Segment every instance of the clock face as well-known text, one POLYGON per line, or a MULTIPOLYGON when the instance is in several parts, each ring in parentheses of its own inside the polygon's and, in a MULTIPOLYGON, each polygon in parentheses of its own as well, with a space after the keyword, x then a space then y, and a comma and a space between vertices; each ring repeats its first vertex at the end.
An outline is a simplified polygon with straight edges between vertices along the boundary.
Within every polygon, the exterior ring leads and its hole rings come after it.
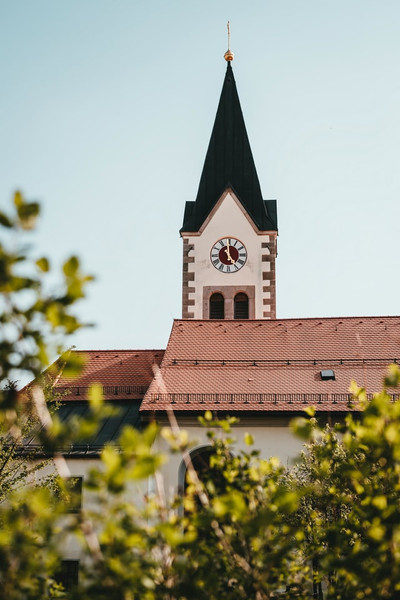
POLYGON ((234 273, 241 269, 247 260, 247 251, 243 243, 235 238, 225 237, 216 242, 211 249, 210 258, 213 265, 216 269, 224 273, 234 273))

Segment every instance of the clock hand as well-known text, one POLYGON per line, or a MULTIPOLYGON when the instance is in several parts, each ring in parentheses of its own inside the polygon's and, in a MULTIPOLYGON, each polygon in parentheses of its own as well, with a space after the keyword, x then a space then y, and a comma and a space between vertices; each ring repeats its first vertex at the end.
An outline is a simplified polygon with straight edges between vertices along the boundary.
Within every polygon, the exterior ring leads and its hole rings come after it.
POLYGON ((230 252, 230 247, 229 240, 228 238, 226 242, 227 246, 227 254, 228 260, 230 260, 232 264, 235 264, 236 261, 231 257, 230 252))
POLYGON ((227 243, 227 247, 224 250, 227 256, 227 258, 233 265, 235 262, 235 260, 231 257, 229 249, 229 243, 227 243))

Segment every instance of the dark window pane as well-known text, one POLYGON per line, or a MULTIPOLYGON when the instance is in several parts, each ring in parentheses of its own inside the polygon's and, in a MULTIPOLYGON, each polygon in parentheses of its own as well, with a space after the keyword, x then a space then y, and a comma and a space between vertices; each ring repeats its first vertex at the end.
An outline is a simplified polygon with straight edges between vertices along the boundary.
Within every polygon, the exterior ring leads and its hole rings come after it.
POLYGON ((249 305, 248 296, 244 293, 238 293, 234 299, 234 319, 249 319, 249 305))
POLYGON ((210 319, 224 319, 224 298, 222 294, 218 293, 215 293, 210 297, 209 316, 210 319))
POLYGON ((57 583, 62 584, 65 591, 69 591, 78 585, 79 560, 62 560, 61 563, 61 567, 59 572, 55 574, 55 579, 57 583))
MULTIPOLYGON (((210 467, 210 458, 216 454, 214 448, 208 447, 206 448, 202 448, 191 453, 191 457, 192 465, 202 483, 206 485, 208 481, 212 481, 214 490, 216 494, 223 494, 226 490, 226 480, 218 467, 210 467)), ((188 483, 185 479, 185 490, 188 483)))

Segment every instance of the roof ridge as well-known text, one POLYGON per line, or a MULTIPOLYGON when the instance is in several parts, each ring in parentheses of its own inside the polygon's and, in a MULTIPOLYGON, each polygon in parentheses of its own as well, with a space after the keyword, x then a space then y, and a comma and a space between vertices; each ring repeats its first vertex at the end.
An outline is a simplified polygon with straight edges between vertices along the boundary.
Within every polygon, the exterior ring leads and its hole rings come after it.
POLYGON ((156 348, 148 349, 144 348, 136 349, 76 349, 78 348, 71 350, 74 352, 102 353, 111 352, 120 352, 118 353, 127 352, 131 353, 134 352, 164 352, 166 348, 156 348))

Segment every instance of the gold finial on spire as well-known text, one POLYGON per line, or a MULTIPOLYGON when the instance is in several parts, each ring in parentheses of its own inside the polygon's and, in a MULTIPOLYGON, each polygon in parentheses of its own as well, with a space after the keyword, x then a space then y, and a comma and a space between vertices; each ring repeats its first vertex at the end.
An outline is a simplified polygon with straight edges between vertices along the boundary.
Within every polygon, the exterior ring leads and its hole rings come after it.
POLYGON ((229 62, 233 61, 234 57, 234 53, 230 50, 230 23, 228 20, 227 24, 228 38, 228 50, 225 52, 224 57, 227 62, 229 62))

